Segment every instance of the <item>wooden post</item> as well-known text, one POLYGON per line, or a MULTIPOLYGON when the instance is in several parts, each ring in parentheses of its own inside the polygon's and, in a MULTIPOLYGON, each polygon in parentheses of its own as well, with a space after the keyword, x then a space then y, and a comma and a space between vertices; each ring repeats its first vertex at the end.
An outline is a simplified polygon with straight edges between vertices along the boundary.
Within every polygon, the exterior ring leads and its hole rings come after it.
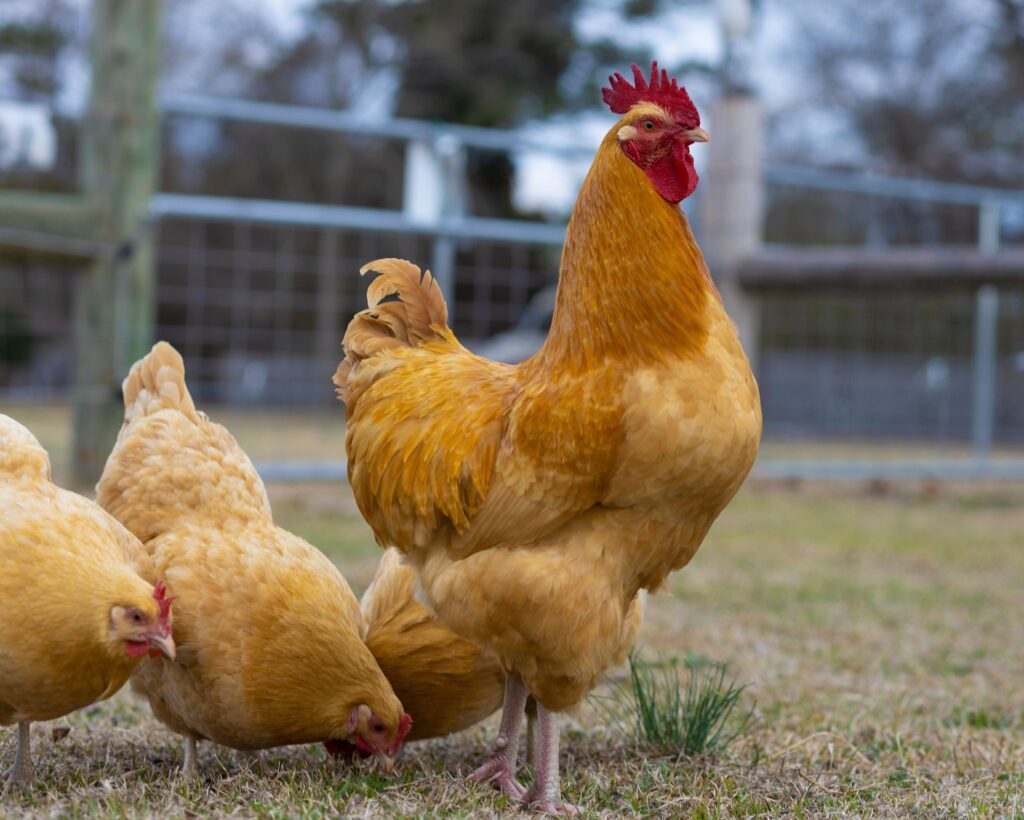
POLYGON ((708 129, 711 134, 709 163, 701 191, 701 244, 728 311, 737 326, 741 340, 753 366, 757 365, 760 325, 756 300, 742 289, 738 276, 741 263, 757 251, 762 241, 763 184, 761 166, 763 123, 761 103, 752 95, 734 94, 719 100, 712 108, 708 129))
POLYGON ((153 338, 154 304, 153 239, 148 213, 157 180, 159 133, 157 94, 160 60, 160 0, 93 0, 92 89, 82 135, 82 183, 94 220, 92 238, 109 249, 94 259, 81 278, 75 306, 75 365, 73 471, 76 482, 91 483, 98 478, 118 432, 123 413, 120 385, 132 362, 146 352, 153 338))

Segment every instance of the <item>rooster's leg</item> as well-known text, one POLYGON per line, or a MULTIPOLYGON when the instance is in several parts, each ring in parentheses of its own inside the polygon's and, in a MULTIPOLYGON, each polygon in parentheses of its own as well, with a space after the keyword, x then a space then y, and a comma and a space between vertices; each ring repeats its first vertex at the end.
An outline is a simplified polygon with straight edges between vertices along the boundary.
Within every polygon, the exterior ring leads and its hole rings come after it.
POLYGON ((549 814, 575 814, 579 812, 575 806, 562 802, 560 791, 559 762, 559 714, 545 708, 538 701, 537 706, 537 718, 539 737, 534 783, 522 797, 522 801, 534 809, 549 814))
POLYGON ((540 739, 537 724, 536 714, 527 713, 527 728, 526 763, 535 769, 536 768, 540 751, 539 743, 540 739))
POLYGON ((29 786, 33 779, 33 772, 31 760, 30 733, 30 722, 18 722, 18 736, 17 747, 14 762, 7 774, 7 786, 29 786))
POLYGON ((525 790, 515 778, 516 761, 518 752, 519 739, 528 692, 525 686, 511 676, 507 676, 506 681, 502 717, 498 736, 495 744, 496 750, 493 756, 486 763, 471 774, 470 779, 479 782, 490 782, 504 794, 512 799, 520 799, 525 790))
POLYGON ((182 774, 185 779, 191 779, 195 776, 197 769, 197 741, 195 737, 191 736, 185 736, 183 742, 183 753, 182 774))

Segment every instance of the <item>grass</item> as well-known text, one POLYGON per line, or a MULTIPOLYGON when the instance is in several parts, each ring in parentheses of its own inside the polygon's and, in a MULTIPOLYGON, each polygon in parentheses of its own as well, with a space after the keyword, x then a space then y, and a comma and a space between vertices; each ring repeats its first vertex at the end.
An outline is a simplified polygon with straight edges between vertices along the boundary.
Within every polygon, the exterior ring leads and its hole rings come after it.
MULTIPOLYGON (((965 487, 892 485, 885 495, 858 485, 805 485, 795 489, 755 483, 746 487, 720 519, 690 566, 672 578, 671 591, 651 597, 640 641, 641 658, 684 657, 693 665, 728 662, 728 678, 747 684, 735 716, 757 703, 748 729, 711 757, 680 754, 680 746, 656 749, 587 704, 565 721, 562 763, 565 796, 594 816, 919 816, 1020 817, 1024 809, 1024 488, 1014 485, 965 487)), ((496 719, 457 737, 410 746, 390 777, 363 763, 347 768, 327 760, 315 746, 264 752, 265 775, 243 755, 206 745, 200 751, 202 778, 191 786, 176 778, 179 745, 128 692, 34 731, 37 788, 0 798, 0 815, 119 816, 239 815, 260 817, 510 815, 515 808, 463 777, 482 761, 494 734, 496 719)), ((344 487, 337 485, 270 487, 277 520, 325 549, 358 590, 368 584, 380 555, 344 487)), ((14 736, 9 728, 0 731, 0 769, 12 760, 14 736)), ((613 670, 599 696, 629 683, 628 670, 613 670)))
POLYGON ((688 659, 683 665, 688 671, 688 680, 684 688, 680 674, 680 662, 675 658, 651 663, 634 651, 629 657, 629 683, 613 687, 608 695, 593 696, 593 701, 608 724, 628 737, 631 727, 640 741, 660 754, 681 754, 689 757, 708 756, 724 750, 748 728, 754 709, 733 716, 746 686, 737 686, 735 680, 726 681, 728 664, 697 659, 696 663, 688 659))

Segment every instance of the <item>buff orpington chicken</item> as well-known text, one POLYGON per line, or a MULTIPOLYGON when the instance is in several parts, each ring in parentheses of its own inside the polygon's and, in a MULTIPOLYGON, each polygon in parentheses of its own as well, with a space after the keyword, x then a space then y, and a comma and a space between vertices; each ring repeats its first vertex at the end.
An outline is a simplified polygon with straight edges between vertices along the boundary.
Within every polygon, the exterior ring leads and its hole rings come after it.
POLYGON ((543 811, 571 811, 561 800, 558 768, 559 714, 580 702, 622 651, 631 608, 641 590, 656 590, 694 555, 715 519, 739 488, 754 463, 761 432, 760 397, 746 357, 679 203, 698 185, 690 146, 709 139, 686 89, 653 66, 649 80, 635 65, 633 84, 616 73, 603 98, 619 119, 603 139, 576 201, 566 237, 550 334, 537 354, 516 367, 486 360, 464 349, 448 327, 446 305, 431 275, 402 260, 378 260, 362 268, 380 274, 368 287, 369 308, 354 316, 343 339, 345 354, 334 379, 346 404, 348 472, 355 499, 381 545, 395 545, 415 567, 427 602, 450 629, 495 654, 507 675, 502 718, 494 756, 471 775, 543 811), (530 694, 537 700, 540 747, 534 782, 527 791, 516 781, 516 759, 524 706, 530 694))
POLYGON ((176 599, 177 663, 150 663, 133 677, 132 689, 148 698, 156 718, 184 737, 184 771, 190 775, 195 772, 197 740, 207 739, 236 749, 251 750, 294 744, 348 741, 392 764, 411 722, 363 640, 361 614, 357 600, 339 570, 313 546, 274 524, 265 488, 253 465, 229 432, 196 410, 186 384, 183 359, 173 347, 162 342, 133 367, 124 383, 125 421, 97 488, 99 502, 139 538, 149 555, 151 572, 163 578, 176 599))
POLYGON ((151 585, 137 571, 144 556, 142 545, 116 520, 94 503, 51 482, 49 456, 28 429, 6 415, 0 415, 0 725, 18 723, 17 751, 6 781, 13 786, 31 783, 30 723, 55 719, 115 694, 151 652, 163 653, 172 660, 176 654, 171 621, 171 601, 162 584, 151 585))
POLYGON ((361 603, 366 629, 366 643, 413 721, 408 740, 442 737, 467 728, 486 718, 501 706, 505 675, 496 657, 476 644, 455 634, 416 599, 416 570, 402 562, 400 553, 393 549, 385 552, 373 581, 364 594, 361 603))
MULTIPOLYGON (((361 606, 366 627, 366 642, 413 721, 413 728, 408 737, 410 741, 441 737, 469 728, 495 712, 502 704, 505 674, 496 657, 478 645, 454 633, 416 598, 417 582, 415 569, 403 560, 399 551, 393 548, 385 552, 373 580, 362 597, 361 606)), ((635 640, 642 621, 642 599, 636 598, 620 652, 623 658, 635 640)))

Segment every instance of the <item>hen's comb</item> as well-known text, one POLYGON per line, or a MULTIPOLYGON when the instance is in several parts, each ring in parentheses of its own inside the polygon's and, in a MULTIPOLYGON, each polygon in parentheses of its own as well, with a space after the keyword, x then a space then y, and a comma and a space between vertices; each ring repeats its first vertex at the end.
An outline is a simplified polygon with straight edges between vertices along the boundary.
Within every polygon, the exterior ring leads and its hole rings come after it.
POLYGON ((172 596, 167 596, 167 590, 163 581, 159 581, 155 587, 153 593, 153 597, 157 602, 159 609, 159 621, 161 625, 166 628, 170 626, 170 614, 171 606, 175 598, 172 596))
POLYGON ((659 73, 657 62, 652 61, 650 80, 644 77, 643 73, 636 64, 631 64, 634 80, 633 86, 618 72, 609 77, 610 87, 602 88, 602 97, 613 113, 620 114, 626 113, 632 106, 640 102, 650 102, 661 106, 672 113, 674 119, 684 123, 691 128, 699 126, 701 118, 684 87, 679 86, 677 80, 669 77, 664 68, 659 73))

